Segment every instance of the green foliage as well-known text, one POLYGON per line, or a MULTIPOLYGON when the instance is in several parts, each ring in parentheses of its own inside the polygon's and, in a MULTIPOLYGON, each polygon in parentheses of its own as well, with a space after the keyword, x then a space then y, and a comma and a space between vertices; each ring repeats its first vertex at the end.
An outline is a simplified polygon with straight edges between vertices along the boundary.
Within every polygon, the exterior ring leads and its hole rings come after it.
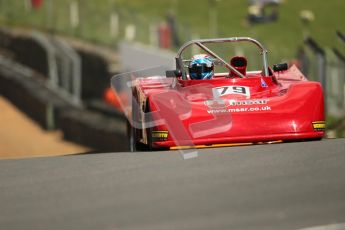
POLYGON ((283 60, 295 58, 297 47, 303 43, 303 32, 308 33, 313 37, 323 46, 331 47, 336 46, 343 50, 343 44, 337 38, 334 31, 339 30, 345 33, 345 13, 345 5, 343 0, 320 1, 310 0, 285 0, 279 7, 279 20, 275 22, 250 26, 245 21, 247 13, 248 1, 242 0, 190 0, 186 1, 178 0, 57 0, 45 0, 42 8, 38 10, 26 10, 25 5, 29 0, 0 0, 0 24, 33 27, 80 37, 90 40, 110 45, 114 44, 117 40, 109 36, 109 18, 111 12, 117 12, 120 16, 120 35, 124 35, 124 27, 129 24, 133 24, 137 26, 136 40, 148 42, 149 38, 148 32, 150 25, 159 23, 165 20, 168 12, 174 12, 178 23, 180 37, 183 42, 196 36, 203 38, 210 37, 209 12, 214 9, 217 13, 218 23, 218 37, 247 36, 254 37, 265 44, 270 52, 271 63, 283 60), (72 1, 80 2, 80 13, 81 23, 78 28, 72 28, 69 23, 69 6, 72 1), (300 15, 301 10, 309 10, 313 12, 315 20, 306 25, 301 22, 300 15))

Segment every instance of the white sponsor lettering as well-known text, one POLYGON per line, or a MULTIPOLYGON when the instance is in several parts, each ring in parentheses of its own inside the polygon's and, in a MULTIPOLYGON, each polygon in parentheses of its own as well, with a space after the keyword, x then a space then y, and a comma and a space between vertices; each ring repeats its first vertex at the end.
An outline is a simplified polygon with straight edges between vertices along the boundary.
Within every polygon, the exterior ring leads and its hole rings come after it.
POLYGON ((233 100, 229 100, 229 104, 233 106, 240 105, 254 105, 267 104, 268 100, 269 99, 260 99, 256 100, 247 100, 241 101, 233 100))
POLYGON ((248 100, 225 100, 218 98, 220 99, 207 100, 203 103, 208 107, 214 109, 227 108, 225 107, 234 106, 244 106, 259 105, 263 105, 267 104, 269 100, 267 99, 248 100))
POLYGON ((210 114, 221 113, 232 113, 249 112, 257 112, 266 111, 270 111, 272 110, 270 106, 264 106, 260 107, 247 107, 237 108, 219 109, 214 109, 208 110, 206 111, 210 114))

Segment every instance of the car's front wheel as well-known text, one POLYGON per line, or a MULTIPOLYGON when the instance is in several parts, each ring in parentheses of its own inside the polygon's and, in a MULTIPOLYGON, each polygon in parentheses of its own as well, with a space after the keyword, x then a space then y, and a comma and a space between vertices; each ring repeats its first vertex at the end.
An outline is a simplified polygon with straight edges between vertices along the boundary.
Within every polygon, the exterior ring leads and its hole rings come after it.
POLYGON ((150 128, 146 129, 147 134, 148 144, 145 144, 139 141, 140 140, 142 135, 141 136, 142 129, 139 128, 141 127, 136 127, 136 125, 139 125, 139 121, 142 119, 139 119, 140 113, 140 108, 137 102, 137 96, 135 92, 133 92, 132 109, 131 115, 132 125, 128 120, 127 123, 127 132, 129 147, 129 151, 133 152, 142 151, 147 151, 151 149, 151 135, 150 128))

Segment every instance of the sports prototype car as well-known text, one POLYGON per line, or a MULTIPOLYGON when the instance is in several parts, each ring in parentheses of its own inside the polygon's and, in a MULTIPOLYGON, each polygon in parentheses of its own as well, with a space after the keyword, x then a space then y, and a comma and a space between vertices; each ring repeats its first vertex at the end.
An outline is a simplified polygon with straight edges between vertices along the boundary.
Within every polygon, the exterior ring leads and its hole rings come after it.
POLYGON ((261 43, 254 39, 246 37, 234 37, 230 38, 193 40, 184 44, 176 54, 176 69, 167 71, 159 67, 151 69, 118 75, 112 78, 112 87, 130 124, 128 132, 131 151, 143 149, 175 149, 193 147, 213 147, 252 143, 266 143, 303 140, 319 140, 324 136, 325 130, 324 99, 320 82, 309 81, 294 65, 290 67, 285 64, 278 64, 270 68, 268 64, 267 51, 261 43), (210 45, 221 45, 225 43, 245 43, 253 43, 261 55, 261 67, 257 70, 247 70, 249 60, 244 56, 233 56, 227 61, 211 49, 210 45), (186 49, 196 45, 203 54, 197 57, 185 58, 186 49))

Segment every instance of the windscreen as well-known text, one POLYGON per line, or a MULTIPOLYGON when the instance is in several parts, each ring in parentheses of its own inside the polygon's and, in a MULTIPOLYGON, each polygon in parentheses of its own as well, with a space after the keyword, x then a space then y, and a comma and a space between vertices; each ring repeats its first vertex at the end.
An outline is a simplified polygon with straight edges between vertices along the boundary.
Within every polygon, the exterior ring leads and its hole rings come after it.
POLYGON ((192 86, 181 86, 178 82, 176 78, 166 78, 166 69, 162 67, 156 67, 148 69, 116 75, 111 80, 111 86, 116 95, 121 110, 123 111, 132 127, 139 129, 145 129, 161 125, 166 126, 176 146, 188 146, 188 150, 183 148, 179 149, 184 159, 191 158, 197 156, 197 151, 193 142, 194 138, 201 138, 211 134, 215 134, 223 132, 230 129, 232 124, 230 113, 220 113, 210 114, 208 119, 189 123, 188 127, 185 127, 184 120, 192 118, 196 115, 192 113, 193 102, 193 98, 201 97, 205 98, 202 104, 206 112, 206 107, 217 109, 223 108, 225 104, 216 92, 211 84, 206 83, 202 83, 192 86), (147 95, 137 95, 146 90, 149 92, 156 90, 150 97, 151 103, 154 104, 156 109, 152 111, 145 110, 143 101, 147 95), (140 118, 133 116, 133 114, 139 114, 140 118))

